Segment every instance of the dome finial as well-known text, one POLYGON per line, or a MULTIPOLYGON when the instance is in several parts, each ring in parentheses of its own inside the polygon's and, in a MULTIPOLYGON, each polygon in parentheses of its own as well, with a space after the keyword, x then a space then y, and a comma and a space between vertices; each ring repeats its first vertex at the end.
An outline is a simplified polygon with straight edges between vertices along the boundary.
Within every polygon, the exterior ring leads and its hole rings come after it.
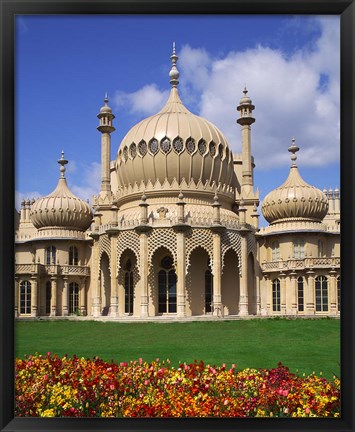
POLYGON ((106 90, 105 95, 104 102, 107 107, 107 105, 109 100, 108 99, 108 94, 106 90))
POLYGON ((64 159, 64 152, 63 149, 61 153, 61 157, 58 161, 58 163, 61 165, 60 170, 61 174, 61 178, 65 178, 65 170, 66 172, 65 166, 68 162, 68 160, 64 159))
POLYGON ((292 144, 288 149, 288 151, 292 153, 291 158, 292 163, 292 167, 297 167, 296 162, 297 158, 296 153, 297 152, 299 151, 299 147, 295 144, 295 138, 292 139, 292 144))
POLYGON ((173 51, 171 57, 170 56, 172 63, 172 67, 169 73, 170 81, 171 86, 176 88, 179 83, 178 79, 179 77, 179 72, 176 66, 177 60, 178 60, 178 56, 176 54, 175 46, 175 42, 173 42, 173 51))

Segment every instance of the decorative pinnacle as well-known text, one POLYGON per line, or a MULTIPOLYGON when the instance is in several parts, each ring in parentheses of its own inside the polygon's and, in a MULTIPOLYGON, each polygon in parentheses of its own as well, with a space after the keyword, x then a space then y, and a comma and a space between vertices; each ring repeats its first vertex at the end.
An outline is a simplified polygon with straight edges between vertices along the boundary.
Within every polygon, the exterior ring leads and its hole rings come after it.
POLYGON ((176 88, 179 83, 178 79, 179 77, 179 72, 176 66, 177 60, 178 60, 178 56, 176 54, 175 46, 175 42, 173 42, 173 51, 171 57, 170 56, 172 63, 172 67, 169 73, 170 81, 171 86, 176 88))
POLYGON ((297 167, 296 162, 297 158, 296 153, 297 152, 299 151, 299 147, 295 144, 295 138, 292 139, 292 144, 288 149, 288 151, 292 153, 291 158, 292 163, 292 167, 297 167))
POLYGON ((108 98, 108 94, 109 93, 105 92, 105 96, 104 101, 105 105, 107 106, 109 99, 108 98))
POLYGON ((68 160, 64 159, 64 152, 62 149, 61 156, 61 157, 57 162, 61 165, 60 170, 61 174, 61 178, 65 178, 65 170, 66 172, 65 166, 68 162, 68 160))
POLYGON ((248 92, 246 84, 244 84, 244 88, 243 92, 246 97, 248 92))

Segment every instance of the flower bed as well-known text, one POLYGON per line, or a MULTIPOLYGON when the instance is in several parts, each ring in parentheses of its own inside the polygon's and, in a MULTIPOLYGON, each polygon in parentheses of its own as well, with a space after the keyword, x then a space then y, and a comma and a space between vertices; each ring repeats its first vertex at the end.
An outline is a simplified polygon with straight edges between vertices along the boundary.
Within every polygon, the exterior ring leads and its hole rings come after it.
POLYGON ((114 364, 95 358, 91 360, 77 357, 59 357, 48 352, 47 356, 38 355, 16 360, 16 376, 15 380, 16 402, 15 412, 16 416, 73 417, 340 417, 340 381, 335 376, 333 383, 312 374, 305 377, 296 376, 280 363, 273 369, 245 369, 239 372, 233 364, 231 368, 206 365, 201 361, 190 364, 183 363, 177 368, 170 366, 169 360, 161 362, 159 360, 149 363, 140 360, 127 363, 114 364))

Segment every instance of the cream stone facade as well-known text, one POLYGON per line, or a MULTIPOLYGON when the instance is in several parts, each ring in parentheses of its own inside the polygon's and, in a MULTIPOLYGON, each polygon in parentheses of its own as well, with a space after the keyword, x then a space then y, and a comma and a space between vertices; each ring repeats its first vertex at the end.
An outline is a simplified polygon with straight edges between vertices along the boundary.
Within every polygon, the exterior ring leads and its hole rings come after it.
POLYGON ((261 205, 262 212, 269 225, 259 229, 259 196, 254 185, 254 160, 251 153, 251 129, 254 107, 246 89, 237 108, 242 140, 242 154, 233 154, 223 133, 209 121, 193 114, 183 104, 178 93, 179 75, 176 65, 178 59, 174 47, 170 75, 171 92, 167 102, 160 112, 141 121, 128 132, 120 144, 116 159, 111 161, 111 134, 115 131, 113 114, 106 97, 98 115, 101 138, 101 188, 90 204, 71 194, 66 181, 64 152, 59 160, 60 176, 56 189, 48 196, 35 200, 23 200, 17 217, 15 279, 15 317, 45 317, 83 316, 121 320, 146 319, 172 319, 267 316, 338 316, 340 308, 340 194, 338 190, 321 191, 305 182, 300 176, 296 162, 298 148, 294 140, 289 149, 292 161, 288 177, 284 184, 268 194, 261 205))

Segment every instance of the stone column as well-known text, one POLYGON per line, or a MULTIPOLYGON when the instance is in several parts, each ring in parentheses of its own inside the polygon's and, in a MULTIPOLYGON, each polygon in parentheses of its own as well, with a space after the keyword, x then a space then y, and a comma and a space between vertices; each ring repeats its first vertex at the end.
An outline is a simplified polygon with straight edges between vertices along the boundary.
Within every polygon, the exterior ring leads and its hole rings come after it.
POLYGON ((307 273, 308 278, 307 279, 307 289, 305 297, 306 301, 305 310, 308 315, 314 315, 315 313, 315 286, 314 271, 310 269, 307 273))
POLYGON ((31 316, 34 317, 38 315, 38 281, 37 276, 33 275, 31 278, 31 316))
POLYGON ((100 272, 98 258, 99 251, 99 247, 98 242, 95 242, 93 246, 93 301, 93 305, 92 309, 94 318, 95 317, 99 317, 101 315, 100 300, 101 293, 100 292, 101 285, 100 282, 100 272))
POLYGON ((19 283, 19 277, 17 276, 15 276, 14 296, 14 311, 15 317, 16 319, 19 315, 19 283))
POLYGON ((241 250, 242 264, 241 262, 242 270, 242 274, 240 286, 239 314, 241 316, 248 316, 248 265, 247 244, 247 240, 245 234, 241 238, 241 250))
POLYGON ((177 261, 176 265, 177 279, 177 316, 182 317, 186 316, 186 245, 185 232, 188 228, 188 225, 185 224, 185 206, 184 197, 181 191, 178 196, 177 206, 178 208, 178 222, 175 226, 176 233, 177 237, 177 261))
POLYGON ((329 275, 329 297, 330 309, 330 313, 335 315, 337 312, 337 290, 336 275, 336 271, 334 270, 330 270, 329 275))
POLYGON ((146 318, 149 314, 149 309, 148 286, 148 269, 149 265, 148 260, 148 232, 152 229, 148 224, 148 204, 146 201, 146 196, 143 192, 139 205, 140 209, 140 225, 136 228, 140 235, 140 265, 141 287, 141 316, 146 318))
POLYGON ((297 315, 298 308, 298 304, 297 285, 297 273, 295 272, 291 272, 290 275, 290 281, 291 301, 291 314, 296 315, 297 315))
POLYGON ((111 240, 111 256, 110 260, 111 270, 111 291, 110 308, 109 315, 112 317, 118 317, 118 298, 117 275, 117 237, 112 235, 111 240))
POLYGON ((272 315, 273 311, 272 306, 272 280, 270 276, 269 275, 265 275, 267 290, 267 313, 268 315, 272 315))
POLYGON ((148 236, 146 230, 142 230, 140 234, 140 265, 141 287, 141 317, 148 317, 149 313, 148 308, 149 303, 148 294, 148 236))
POLYGON ((62 305, 62 312, 63 316, 68 316, 69 313, 68 308, 68 300, 69 296, 68 287, 68 277, 64 277, 63 280, 64 284, 63 288, 62 305))
POLYGON ((79 306, 80 314, 81 316, 85 316, 87 314, 86 307, 86 298, 85 285, 86 287, 85 281, 86 281, 85 277, 81 277, 80 279, 79 296, 79 306))
POLYGON ((269 293, 268 288, 269 290, 268 283, 268 275, 266 274, 261 276, 259 280, 260 292, 260 315, 263 316, 267 316, 268 314, 268 303, 269 293))
POLYGON ((286 278, 284 273, 280 273, 280 313, 283 315, 287 314, 286 313, 286 278))
POLYGON ((213 234, 213 314, 217 316, 223 315, 223 309, 221 294, 221 237, 220 233, 215 231, 213 234))
POLYGON ((57 315, 57 278, 56 276, 52 276, 51 279, 51 309, 50 316, 54 317, 55 316, 57 315))
POLYGON ((186 265, 186 251, 185 236, 183 231, 179 231, 181 232, 177 232, 177 289, 177 316, 182 317, 186 316, 186 289, 185 285, 186 265))

